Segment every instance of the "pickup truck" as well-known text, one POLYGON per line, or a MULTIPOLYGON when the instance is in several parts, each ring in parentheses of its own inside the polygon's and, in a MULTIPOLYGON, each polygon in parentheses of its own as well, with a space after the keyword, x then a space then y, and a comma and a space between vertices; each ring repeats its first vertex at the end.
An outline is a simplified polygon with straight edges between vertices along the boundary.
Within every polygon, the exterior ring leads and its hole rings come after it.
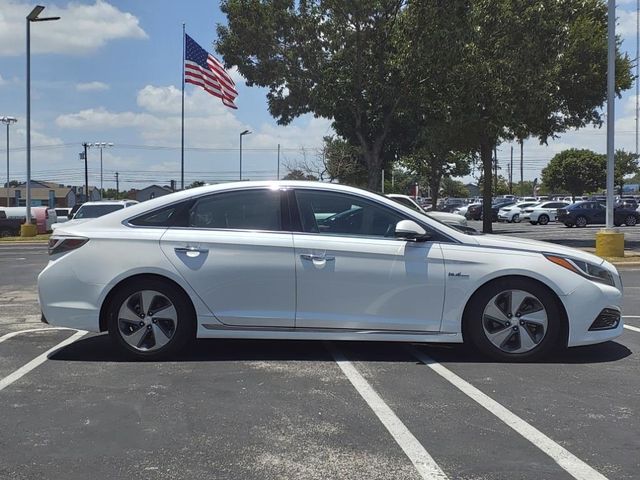
POLYGON ((7 219, 6 213, 4 211, 0 211, 0 237, 14 236, 18 236, 20 233, 20 226, 25 220, 19 219, 7 219))

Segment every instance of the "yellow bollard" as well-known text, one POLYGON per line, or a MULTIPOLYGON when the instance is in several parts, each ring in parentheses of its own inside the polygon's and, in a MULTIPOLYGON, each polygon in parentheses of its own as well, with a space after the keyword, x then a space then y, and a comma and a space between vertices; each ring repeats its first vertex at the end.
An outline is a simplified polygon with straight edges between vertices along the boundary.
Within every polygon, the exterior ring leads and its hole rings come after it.
POLYGON ((596 235, 596 255, 603 257, 624 257, 624 234, 615 230, 601 229, 596 235))
POLYGON ((23 237, 35 237, 37 234, 37 226, 33 224, 28 224, 24 223, 21 225, 20 232, 20 236, 23 237))

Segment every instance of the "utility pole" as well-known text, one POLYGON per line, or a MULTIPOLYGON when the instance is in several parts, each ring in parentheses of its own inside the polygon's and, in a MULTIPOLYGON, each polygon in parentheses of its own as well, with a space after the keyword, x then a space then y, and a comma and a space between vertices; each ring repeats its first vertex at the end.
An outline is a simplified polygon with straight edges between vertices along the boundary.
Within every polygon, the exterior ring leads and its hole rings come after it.
POLYGON ((381 191, 383 195, 384 193, 384 182, 385 180, 384 169, 382 169, 381 174, 381 191))
POLYGON ((10 155, 9 140, 10 142, 9 133, 9 128, 10 124, 18 122, 17 121, 16 117, 4 116, 0 118, 0 122, 6 124, 6 169, 7 173, 6 194, 6 206, 9 207, 10 201, 9 187, 10 179, 10 155))
POLYGON ((85 202, 89 202, 89 197, 88 176, 88 163, 87 159, 88 153, 88 145, 87 141, 82 144, 84 148, 83 158, 84 157, 85 179, 85 202))
POLYGON ((523 184, 523 139, 521 139, 519 140, 520 144, 520 181, 521 187, 523 184))
POLYGON ((498 164, 497 151, 497 147, 494 147, 494 196, 497 196, 498 178, 498 164))
POLYGON ((510 153, 509 180, 509 188, 510 194, 513 194, 513 146, 512 144, 510 153))
POLYGON ((116 187, 116 199, 120 198, 119 197, 119 172, 117 172, 115 173, 116 187))
POLYGON ((278 144, 277 149, 277 180, 280 180, 280 144, 278 144))

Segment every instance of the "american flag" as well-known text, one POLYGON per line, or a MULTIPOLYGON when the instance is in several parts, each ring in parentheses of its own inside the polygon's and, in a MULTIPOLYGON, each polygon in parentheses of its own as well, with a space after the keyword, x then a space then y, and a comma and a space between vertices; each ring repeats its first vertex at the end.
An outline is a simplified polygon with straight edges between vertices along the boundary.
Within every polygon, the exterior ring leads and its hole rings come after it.
POLYGON ((201 87, 210 94, 222 99, 223 104, 230 108, 237 109, 234 101, 238 94, 233 81, 225 70, 223 64, 205 50, 187 34, 185 34, 185 83, 190 83, 201 87))

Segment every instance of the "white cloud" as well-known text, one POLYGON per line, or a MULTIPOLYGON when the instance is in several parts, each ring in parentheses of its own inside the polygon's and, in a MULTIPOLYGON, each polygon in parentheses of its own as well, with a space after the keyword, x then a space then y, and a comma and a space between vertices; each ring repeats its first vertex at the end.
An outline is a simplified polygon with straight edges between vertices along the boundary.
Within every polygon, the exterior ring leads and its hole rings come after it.
POLYGON ((76 84, 76 90, 80 92, 97 91, 102 91, 109 90, 110 86, 104 82, 96 81, 91 81, 93 82, 81 83, 76 84))
POLYGON ((0 73, 0 87, 7 83, 6 79, 5 81, 1 74, 0 73))
POLYGON ((616 23, 616 34, 627 40, 635 39, 636 35, 637 25, 637 20, 636 11, 624 10, 618 9, 616 13, 617 22, 616 23))
MULTIPOLYGON (((140 27, 138 18, 131 14, 120 10, 104 0, 97 0, 93 5, 86 5, 70 2, 63 8, 53 5, 42 13, 41 17, 57 16, 62 18, 58 21, 32 25, 31 32, 31 48, 33 53, 85 54, 93 52, 113 40, 130 38, 139 39, 148 37, 145 31, 140 27)), ((34 6, 29 3, 19 0, 0 0, 0 56, 8 56, 23 55, 25 50, 25 17, 34 6)))

